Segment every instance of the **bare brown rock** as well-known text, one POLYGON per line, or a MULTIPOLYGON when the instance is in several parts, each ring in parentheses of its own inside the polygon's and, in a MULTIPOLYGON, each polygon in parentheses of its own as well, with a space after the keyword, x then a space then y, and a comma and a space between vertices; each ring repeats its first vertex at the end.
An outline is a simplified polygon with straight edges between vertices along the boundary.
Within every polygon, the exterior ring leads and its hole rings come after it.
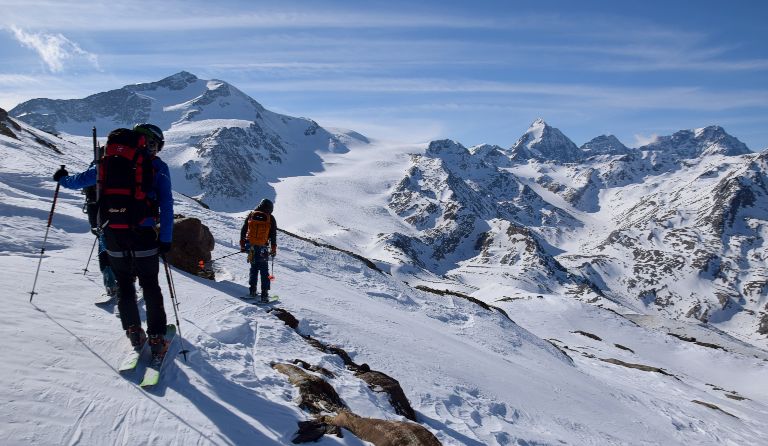
MULTIPOLYGON (((211 261, 211 252, 214 247, 214 239, 208 227, 202 224, 198 218, 177 218, 174 222, 173 239, 171 251, 167 253, 167 258, 170 263, 180 269, 193 274, 198 274, 201 272, 200 261, 207 262, 211 261)), ((214 274, 211 270, 210 275, 214 274)))
POLYGON ((398 381, 391 377, 381 372, 370 369, 367 364, 363 364, 356 376, 363 380, 368 385, 370 389, 376 392, 384 392, 388 394, 390 402, 397 413, 413 421, 416 421, 416 415, 398 381))
POLYGON ((345 404, 331 385, 323 379, 315 375, 311 374, 292 364, 279 363, 271 365, 274 369, 287 376, 290 383, 299 389, 299 407, 314 414, 331 413, 336 413, 346 408, 345 404))
POLYGON ((362 440, 370 442, 377 446, 437 446, 441 445, 440 441, 428 430, 421 425, 408 422, 364 418, 347 411, 342 411, 338 415, 321 417, 323 422, 346 429, 362 440))

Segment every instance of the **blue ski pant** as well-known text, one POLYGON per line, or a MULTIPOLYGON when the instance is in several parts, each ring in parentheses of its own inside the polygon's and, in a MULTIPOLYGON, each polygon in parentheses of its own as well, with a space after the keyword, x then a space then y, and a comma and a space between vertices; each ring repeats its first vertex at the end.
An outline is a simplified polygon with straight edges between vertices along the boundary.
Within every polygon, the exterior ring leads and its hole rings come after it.
POLYGON ((250 269, 249 282, 250 287, 255 289, 258 284, 258 278, 261 277, 261 292, 269 291, 270 287, 268 256, 268 247, 253 247, 250 269))

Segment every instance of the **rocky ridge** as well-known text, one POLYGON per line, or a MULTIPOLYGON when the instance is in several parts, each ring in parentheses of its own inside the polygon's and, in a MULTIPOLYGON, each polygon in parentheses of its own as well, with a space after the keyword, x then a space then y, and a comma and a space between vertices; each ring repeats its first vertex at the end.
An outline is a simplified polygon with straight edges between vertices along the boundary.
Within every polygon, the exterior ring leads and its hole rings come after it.
POLYGON ((562 292, 592 302, 615 302, 633 310, 658 311, 674 318, 692 318, 718 324, 746 337, 768 334, 768 272, 764 266, 768 217, 768 172, 765 152, 757 155, 719 126, 677 132, 638 149, 627 148, 613 136, 599 136, 579 148, 558 131, 539 118, 510 150, 487 145, 467 149, 452 140, 433 141, 423 155, 412 155, 410 167, 391 192, 389 208, 418 231, 416 236, 381 234, 379 238, 401 261, 415 264, 454 282, 455 288, 481 298, 489 282, 498 282, 533 292, 562 292))

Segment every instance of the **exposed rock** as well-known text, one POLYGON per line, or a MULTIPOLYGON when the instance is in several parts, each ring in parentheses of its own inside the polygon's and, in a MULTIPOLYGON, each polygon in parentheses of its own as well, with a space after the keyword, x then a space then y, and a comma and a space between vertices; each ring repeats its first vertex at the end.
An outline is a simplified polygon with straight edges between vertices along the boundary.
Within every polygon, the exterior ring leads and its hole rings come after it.
POLYGON ((286 310, 282 308, 274 308, 269 311, 288 326, 295 330, 298 328, 299 322, 291 313, 286 310))
POLYGON ((341 438, 343 437, 341 430, 339 427, 317 420, 298 421, 298 430, 292 439, 292 443, 299 444, 319 441, 325 434, 331 434, 341 438))
POLYGON ((694 343, 694 344, 709 348, 722 350, 727 351, 725 348, 719 345, 700 341, 693 337, 688 337, 674 333, 667 333, 670 335, 684 341, 694 343))
POLYGON ((768 334, 768 313, 761 315, 761 317, 759 323, 758 333, 763 335, 768 334))
POLYGON ((437 446, 442 444, 429 430, 420 425, 407 422, 364 418, 347 411, 344 411, 335 416, 322 416, 322 421, 348 430, 362 440, 372 443, 376 446, 437 446))
POLYGON ((341 410, 346 408, 346 404, 341 399, 333 387, 325 380, 315 375, 308 373, 295 365, 282 363, 272 364, 274 369, 287 376, 290 383, 299 389, 299 407, 314 414, 329 413, 337 413, 341 410))
MULTIPOLYGON (((354 362, 346 351, 340 347, 326 344, 321 341, 310 336, 299 333, 306 342, 322 352, 335 354, 341 358, 345 366, 368 385, 370 389, 376 392, 384 392, 388 394, 390 402, 397 413, 415 421, 416 415, 398 381, 384 373, 373 370, 366 364, 360 365, 354 362)), ((273 309, 272 314, 297 331, 299 321, 285 309, 273 309)), ((294 362, 309 370, 317 371, 327 376, 334 376, 331 372, 324 369, 318 369, 301 360, 294 360, 294 362)))
MULTIPOLYGON (((202 224, 200 220, 196 218, 187 218, 183 216, 174 220, 174 224, 172 248, 167 255, 167 259, 171 264, 184 271, 194 274, 198 274, 201 272, 200 261, 207 262, 211 260, 211 251, 213 250, 215 243, 214 239, 208 227, 202 224)), ((207 277, 212 278, 212 270, 207 277)))
POLYGON ((609 155, 627 155, 632 151, 623 144, 613 135, 601 135, 591 140, 580 147, 580 149, 584 152, 586 156, 609 155))
POLYGON ((630 368, 636 369, 648 372, 654 372, 673 377, 677 379, 675 376, 659 368, 640 364, 628 363, 617 359, 611 358, 598 358, 602 361, 625 367, 630 368))
POLYGON ((580 334, 582 335, 598 341, 602 341, 602 339, 598 336, 591 333, 586 332, 579 330, 577 330, 572 333, 580 334))
POLYGON ((330 371, 322 367, 315 365, 310 364, 300 359, 296 359, 292 361, 295 364, 300 366, 306 370, 321 374, 329 378, 335 378, 335 375, 330 371))
POLYGON ((721 412, 729 416, 736 418, 739 418, 734 415, 725 411, 718 406, 714 404, 697 400, 692 400, 692 402, 721 412))
POLYGON ((395 412, 413 421, 417 421, 415 412, 411 406, 398 381, 382 372, 371 370, 367 364, 363 364, 355 374, 358 377, 368 384, 369 388, 376 392, 386 392, 389 396, 389 400, 395 410, 395 412))
POLYGON ((8 127, 7 123, 11 122, 8 117, 8 113, 4 109, 0 108, 0 134, 11 138, 18 139, 14 132, 8 127))

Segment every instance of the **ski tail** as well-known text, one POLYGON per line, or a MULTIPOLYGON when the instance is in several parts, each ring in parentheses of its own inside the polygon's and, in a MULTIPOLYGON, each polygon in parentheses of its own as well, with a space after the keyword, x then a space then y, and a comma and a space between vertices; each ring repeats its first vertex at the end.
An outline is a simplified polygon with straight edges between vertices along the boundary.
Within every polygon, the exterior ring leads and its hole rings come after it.
POLYGON ((145 372, 143 380, 139 385, 143 388, 151 387, 157 385, 160 381, 162 372, 166 363, 166 359, 172 343, 176 336, 177 329, 175 325, 169 324, 167 327, 165 337, 164 335, 165 346, 164 350, 158 355, 153 356, 153 357, 145 372))

